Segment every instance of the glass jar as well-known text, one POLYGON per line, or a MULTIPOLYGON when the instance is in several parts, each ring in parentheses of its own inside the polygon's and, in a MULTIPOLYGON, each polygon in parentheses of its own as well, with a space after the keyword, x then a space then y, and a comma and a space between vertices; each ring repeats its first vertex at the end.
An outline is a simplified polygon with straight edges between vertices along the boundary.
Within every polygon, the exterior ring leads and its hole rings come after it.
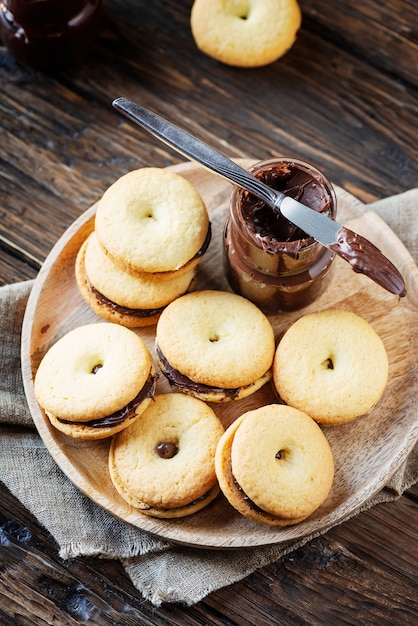
POLYGON ((91 46, 101 7, 101 0, 3 0, 0 4, 0 38, 11 54, 20 61, 39 69, 49 68, 69 64, 83 56, 91 46))
MULTIPOLYGON (((334 253, 290 223, 283 215, 278 215, 262 201, 238 187, 233 188, 230 203, 230 210, 224 230, 224 262, 227 279, 232 289, 258 305, 266 314, 273 314, 301 309, 311 303, 325 291, 331 279, 334 253)), ((335 220, 337 207, 334 189, 325 176, 310 164, 294 159, 281 157, 256 163, 248 170, 253 174, 271 186, 335 220)))

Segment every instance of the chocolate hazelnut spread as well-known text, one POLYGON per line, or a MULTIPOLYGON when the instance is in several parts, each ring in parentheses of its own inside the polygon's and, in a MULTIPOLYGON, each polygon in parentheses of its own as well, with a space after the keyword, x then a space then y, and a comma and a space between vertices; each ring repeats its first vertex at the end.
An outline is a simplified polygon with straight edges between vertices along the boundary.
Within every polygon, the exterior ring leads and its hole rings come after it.
POLYGON ((208 248, 211 241, 212 233, 212 227, 211 222, 209 222, 208 227, 207 233, 206 234, 205 239, 201 247, 198 251, 192 258, 189 262, 199 258, 204 255, 208 248))
MULTIPOLYGON (((336 254, 320 244, 252 194, 236 187, 231 194, 230 213, 224 229, 224 260, 227 279, 232 289, 255 303, 267 314, 275 314, 299 309, 311 303, 325 291, 332 277, 332 262, 336 254)), ((336 200, 334 191, 328 180, 313 166, 295 159, 277 158, 256 164, 248 170, 268 185, 332 219, 336 214, 336 200)))
POLYGON ((150 373, 145 384, 135 398, 124 407, 110 415, 85 422, 76 422, 57 417, 59 422, 69 424, 77 424, 93 428, 97 428, 112 427, 122 423, 126 420, 134 417, 135 411, 141 402, 147 398, 152 398, 153 396, 156 380, 156 376, 150 373))
MULTIPOLYGON (((306 245, 307 240, 313 240, 307 234, 287 220, 282 214, 275 212, 261 200, 246 191, 242 191, 240 200, 242 216, 252 236, 267 251, 273 253, 284 251, 296 257, 302 245, 306 245)), ((285 194, 319 212, 328 214, 330 212, 331 198, 322 184, 320 175, 313 171, 301 169, 294 162, 288 162, 259 172, 256 177, 269 186, 285 194)))
POLYGON ((200 394, 222 393, 227 397, 233 399, 238 396, 240 389, 238 388, 234 389, 228 388, 215 387, 199 383, 196 382, 184 375, 170 365, 158 346, 156 346, 156 352, 159 360, 162 366, 162 370, 170 385, 174 385, 180 388, 189 389, 200 394))
POLYGON ((401 297, 406 296, 406 287, 403 279, 401 275, 394 265, 384 256, 376 246, 366 239, 344 227, 338 232, 338 241, 331 246, 335 251, 349 263, 355 272, 362 273, 372 278, 375 282, 383 287, 390 292, 401 297))
POLYGON ((0 37, 6 47, 18 60, 38 68, 47 68, 62 65, 66 65, 83 56, 90 48, 100 12, 101 0, 4 0, 0 4, 0 37))
MULTIPOLYGON (((224 256, 227 279, 233 290, 253 301, 268 314, 299 309, 313 302, 327 287, 331 278, 331 264, 335 253, 349 262, 355 272, 363 273, 388 291, 402 297, 406 295, 405 284, 401 275, 394 265, 368 240, 342 226, 339 232, 338 241, 327 249, 285 218, 280 212, 275 212, 261 200, 246 191, 236 188, 232 193, 230 215, 225 226, 224 239, 224 256)), ((314 210, 334 219, 336 211, 335 195, 329 182, 318 170, 303 162, 287 159, 279 159, 258 163, 249 170, 267 185, 289 196, 314 210)))
POLYGON ((259 513, 266 515, 267 513, 254 502, 246 493, 238 482, 234 475, 231 473, 232 478, 234 485, 250 508, 259 513))
POLYGON ((160 458, 169 459, 173 458, 177 454, 178 450, 178 445, 173 442, 159 442, 156 448, 157 452, 160 458))
POLYGON ((119 305, 113 301, 109 299, 100 292, 90 283, 90 290, 94 293, 96 298, 98 302, 104 304, 112 309, 117 312, 123 315, 127 315, 144 318, 153 316, 161 313, 165 307, 161 307, 152 309, 133 309, 119 305))

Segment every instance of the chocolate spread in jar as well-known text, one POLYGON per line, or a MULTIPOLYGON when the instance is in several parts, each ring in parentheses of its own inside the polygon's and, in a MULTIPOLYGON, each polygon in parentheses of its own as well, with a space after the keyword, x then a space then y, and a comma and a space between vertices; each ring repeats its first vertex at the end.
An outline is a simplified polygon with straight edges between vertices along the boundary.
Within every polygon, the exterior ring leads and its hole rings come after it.
MULTIPOLYGON (((240 200, 242 217, 255 240, 267 251, 273 253, 285 251, 289 254, 297 254, 302 245, 306 245, 308 240, 312 241, 311 237, 288 220, 281 214, 274 211, 260 199, 246 191, 242 191, 240 200)), ((329 214, 331 209, 331 198, 324 186, 321 176, 314 170, 301 169, 295 162, 288 162, 262 171, 255 176, 269 186, 321 213, 329 214)))
MULTIPOLYGON (((332 262, 336 253, 327 249, 251 193, 235 187, 231 195, 230 212, 224 231, 224 262, 227 279, 232 289, 255 303, 267 314, 273 314, 300 309, 311 303, 323 293, 329 284, 332 276, 332 262)), ((336 213, 336 200, 334 191, 328 180, 314 167, 298 160, 278 158, 255 164, 249 171, 269 186, 326 215, 332 219, 336 213)))
POLYGON ((91 46, 95 29, 97 25, 101 6, 101 0, 4 0, 0 4, 0 38, 11 54, 20 61, 37 68, 48 68, 68 64, 78 59, 86 53, 91 46))

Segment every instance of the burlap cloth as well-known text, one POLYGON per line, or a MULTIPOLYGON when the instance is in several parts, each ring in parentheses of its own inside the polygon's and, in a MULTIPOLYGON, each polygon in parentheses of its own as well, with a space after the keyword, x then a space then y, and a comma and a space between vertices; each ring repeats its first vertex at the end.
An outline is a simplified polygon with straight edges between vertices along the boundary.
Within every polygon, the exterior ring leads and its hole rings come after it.
MULTIPOLYGON (((96 505, 75 488, 57 466, 34 428, 23 391, 20 366, 20 333, 27 298, 33 281, 0 287, 0 312, 1 334, 0 357, 0 476, 7 487, 54 537, 60 547, 60 556, 65 559, 77 556, 95 556, 120 559, 128 575, 144 597, 156 605, 166 602, 178 602, 190 605, 199 601, 212 591, 240 580, 258 568, 278 559, 313 538, 308 537, 291 545, 223 551, 176 546, 161 540, 116 519, 96 505)), ((418 259, 418 188, 375 203, 369 206, 384 219, 407 247, 417 263, 418 259)), ((365 505, 363 509, 398 498, 405 490, 415 483, 418 477, 418 445, 413 453, 382 490, 365 505)))

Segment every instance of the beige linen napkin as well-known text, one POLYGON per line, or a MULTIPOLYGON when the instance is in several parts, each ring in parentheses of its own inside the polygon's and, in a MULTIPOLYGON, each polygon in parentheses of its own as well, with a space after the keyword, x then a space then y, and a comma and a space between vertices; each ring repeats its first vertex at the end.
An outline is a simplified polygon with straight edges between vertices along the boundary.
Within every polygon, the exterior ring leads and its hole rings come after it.
MULTIPOLYGON (((144 597, 156 605, 166 602, 178 602, 190 605, 199 601, 212 591, 240 580, 258 568, 278 559, 312 539, 308 537, 291 545, 229 551, 189 548, 170 544, 116 519, 96 505, 75 488, 57 466, 35 430, 24 396, 20 370, 20 333, 26 303, 33 281, 0 287, 0 318, 1 332, 0 355, 0 475, 6 486, 54 537, 60 547, 60 555, 65 559, 77 556, 95 556, 120 559, 128 575, 144 597)), ((416 263, 418 259, 418 188, 381 201, 368 206, 385 220, 408 248, 416 263)), ((363 506, 363 511, 379 503, 395 499, 418 480, 418 446, 381 491, 363 506)))

